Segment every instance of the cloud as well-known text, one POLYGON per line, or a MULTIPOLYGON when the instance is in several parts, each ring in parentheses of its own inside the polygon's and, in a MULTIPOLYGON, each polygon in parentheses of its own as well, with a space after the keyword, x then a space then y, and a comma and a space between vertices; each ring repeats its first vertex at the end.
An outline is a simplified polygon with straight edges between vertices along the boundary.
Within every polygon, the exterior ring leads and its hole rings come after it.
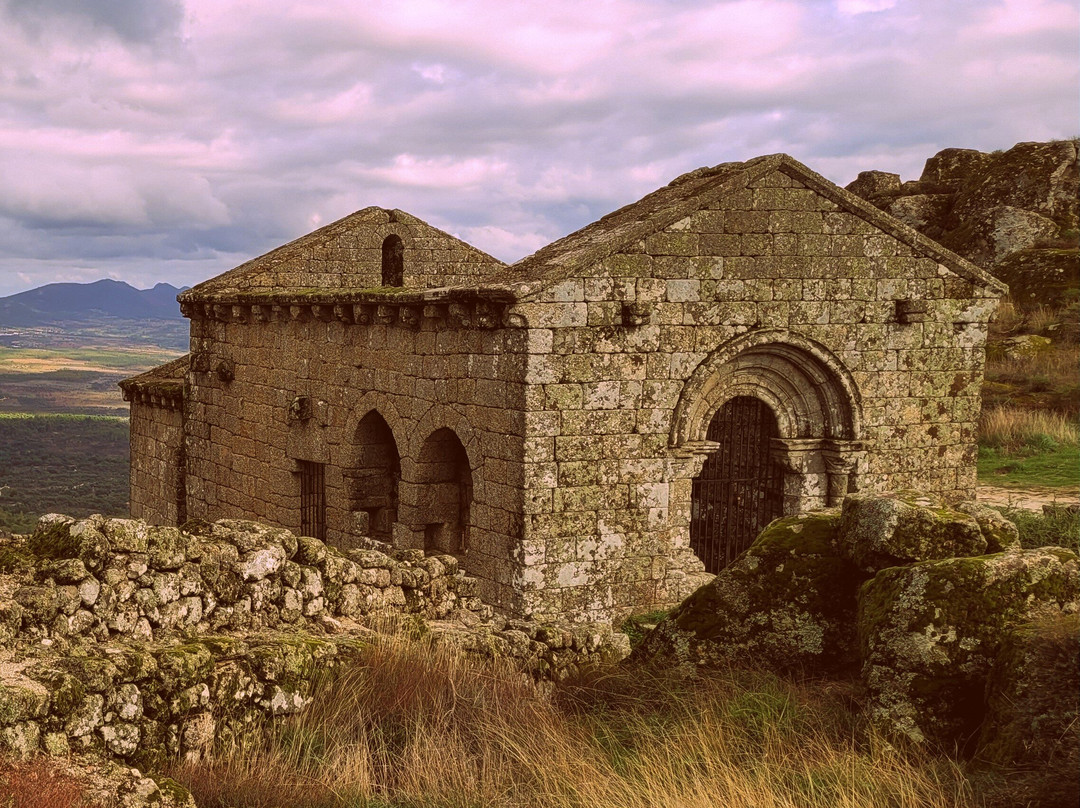
POLYGON ((869 167, 917 176, 925 159, 944 147, 1005 148, 1017 141, 1074 135, 1076 130, 1080 23, 1074 5, 1056 0, 717 0, 689 3, 666 0, 500 3, 489 0, 282 0, 268 5, 217 0, 179 2, 7 0, 0 30, 0 295, 69 267, 190 284, 368 204, 402 208, 511 261, 696 167, 784 150, 842 184, 869 167))
POLYGON ((6 0, 6 10, 12 19, 22 24, 31 32, 38 33, 46 26, 61 21, 89 24, 93 28, 108 31, 130 42, 148 42, 177 31, 183 16, 183 4, 178 0, 63 0, 6 0))

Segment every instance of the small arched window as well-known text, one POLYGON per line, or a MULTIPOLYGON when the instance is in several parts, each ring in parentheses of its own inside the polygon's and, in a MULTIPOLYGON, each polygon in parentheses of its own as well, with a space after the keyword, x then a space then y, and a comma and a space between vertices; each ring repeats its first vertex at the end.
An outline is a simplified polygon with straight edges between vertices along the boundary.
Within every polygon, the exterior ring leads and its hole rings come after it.
POLYGON ((404 247, 401 237, 392 234, 386 237, 382 245, 382 286, 403 287, 403 267, 404 247))

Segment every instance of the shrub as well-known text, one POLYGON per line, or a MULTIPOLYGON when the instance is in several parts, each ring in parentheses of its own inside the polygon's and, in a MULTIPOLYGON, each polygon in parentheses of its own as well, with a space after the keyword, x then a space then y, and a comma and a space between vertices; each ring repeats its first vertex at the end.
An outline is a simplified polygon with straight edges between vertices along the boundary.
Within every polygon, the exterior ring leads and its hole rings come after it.
POLYGON ((1062 506, 1048 506, 1040 513, 1018 508, 1003 508, 1002 513, 1016 524, 1021 544, 1025 549, 1047 546, 1061 546, 1080 553, 1080 512, 1074 508, 1062 506))

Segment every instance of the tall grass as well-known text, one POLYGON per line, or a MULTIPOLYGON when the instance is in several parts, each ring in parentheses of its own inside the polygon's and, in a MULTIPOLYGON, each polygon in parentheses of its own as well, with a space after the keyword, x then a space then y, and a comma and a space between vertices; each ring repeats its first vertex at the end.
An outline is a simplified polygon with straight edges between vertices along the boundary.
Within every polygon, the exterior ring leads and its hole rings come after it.
POLYGON ((1015 454, 1027 447, 1037 450, 1065 446, 1077 446, 1080 441, 1080 427, 1075 419, 1060 413, 1006 406, 988 408, 982 415, 980 422, 980 444, 1015 454))
POLYGON ((648 806, 785 806, 843 808, 859 806, 961 806, 974 804, 959 768, 945 761, 907 759, 877 740, 848 710, 850 695, 838 686, 799 686, 765 674, 724 674, 692 680, 648 669, 609 670, 560 686, 550 695, 508 666, 469 658, 451 648, 390 638, 371 645, 352 668, 322 683, 311 706, 303 714, 223 748, 211 760, 177 765, 169 774, 192 790, 201 808, 325 808, 371 806, 580 806, 584 808, 644 808, 648 806))

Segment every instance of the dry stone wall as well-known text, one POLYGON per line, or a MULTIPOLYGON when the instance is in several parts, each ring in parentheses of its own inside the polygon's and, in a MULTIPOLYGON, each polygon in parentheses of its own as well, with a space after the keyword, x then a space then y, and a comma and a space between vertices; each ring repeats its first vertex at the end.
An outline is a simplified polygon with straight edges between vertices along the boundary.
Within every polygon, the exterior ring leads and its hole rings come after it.
POLYGON ((37 579, 15 589, 3 612, 3 639, 8 643, 69 642, 82 639, 101 641, 120 638, 151 642, 181 632, 201 633, 298 627, 332 618, 351 618, 386 609, 442 619, 461 609, 489 619, 492 610, 479 601, 477 581, 460 573, 454 556, 425 556, 419 550, 399 550, 394 557, 377 551, 356 549, 343 553, 311 537, 298 537, 286 530, 235 519, 189 525, 188 529, 150 525, 142 521, 93 517, 82 520, 52 514, 43 518, 26 545, 37 579))
POLYGON ((708 451, 703 440, 710 416, 731 395, 753 395, 765 400, 778 417, 785 470, 785 513, 837 504, 850 487, 866 491, 922 487, 954 499, 971 498, 975 483, 976 426, 987 323, 1000 290, 976 285, 863 218, 779 169, 635 244, 549 286, 533 301, 512 308, 530 326, 526 398, 524 580, 529 609, 598 615, 650 602, 673 602, 693 587, 694 560, 688 545, 692 484, 708 451))
POLYGON ((33 535, 0 546, 0 746, 17 754, 94 752, 144 766, 178 754, 199 757, 217 739, 252 730, 263 719, 299 711, 308 703, 316 674, 350 662, 377 636, 356 621, 367 616, 377 624, 393 616, 416 616, 414 630, 473 654, 510 660, 534 678, 560 678, 583 665, 618 659, 630 652, 627 637, 604 626, 541 624, 495 617, 477 596, 477 580, 462 575, 453 556, 426 556, 416 549, 386 554, 370 549, 338 550, 312 538, 240 519, 190 524, 183 529, 97 516, 81 520, 52 514, 42 519, 33 535))

